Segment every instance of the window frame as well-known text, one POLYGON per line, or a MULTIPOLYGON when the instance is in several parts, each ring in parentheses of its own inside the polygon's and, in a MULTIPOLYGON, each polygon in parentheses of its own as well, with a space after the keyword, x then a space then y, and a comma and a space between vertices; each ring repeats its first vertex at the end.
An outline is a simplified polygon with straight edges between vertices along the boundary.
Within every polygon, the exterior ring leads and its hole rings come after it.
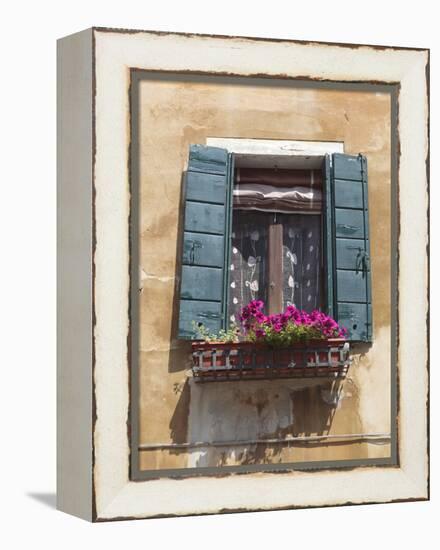
MULTIPOLYGON (((325 142, 321 141, 291 140, 271 140, 255 138, 228 138, 211 136, 206 138, 206 146, 218 147, 227 150, 230 156, 230 176, 234 186, 234 174, 237 163, 255 163, 261 167, 276 165, 280 168, 315 169, 323 170, 323 182, 325 177, 325 169, 324 165, 328 156, 334 153, 345 153, 344 142, 340 141, 325 142)), ((325 281, 327 277, 327 267, 324 262, 325 250, 324 232, 326 213, 325 205, 321 212, 321 257, 323 284, 321 300, 324 309, 328 312, 333 310, 327 302, 328 293, 325 288, 325 281)), ((230 278, 229 268, 225 278, 227 286, 224 291, 226 304, 225 311, 226 324, 229 324, 230 314, 229 308, 230 278)), ((282 309, 282 300, 280 308, 270 306, 272 301, 268 298, 269 309, 268 313, 279 313, 282 309)), ((228 246, 232 243, 230 238, 228 246)), ((269 247, 268 256, 271 254, 269 247)), ((226 265, 230 266, 230 260, 226 265)))

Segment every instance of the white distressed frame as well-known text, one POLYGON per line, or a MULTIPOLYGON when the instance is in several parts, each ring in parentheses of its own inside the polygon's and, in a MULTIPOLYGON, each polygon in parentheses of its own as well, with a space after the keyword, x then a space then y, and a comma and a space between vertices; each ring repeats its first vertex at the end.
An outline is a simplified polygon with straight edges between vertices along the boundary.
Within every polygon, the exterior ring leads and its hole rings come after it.
POLYGON ((427 411, 428 382, 427 363, 427 285, 428 277, 426 249, 428 240, 427 217, 428 100, 426 74, 429 53, 425 50, 360 47, 237 38, 194 36, 140 32, 132 33, 95 29, 93 33, 95 62, 95 159, 94 170, 96 247, 94 257, 95 364, 94 369, 96 420, 94 427, 94 479, 95 519, 102 520, 118 518, 213 513, 228 510, 253 510, 390 501, 428 498, 427 411), (129 480, 129 442, 127 432, 129 374, 127 352, 129 281, 129 178, 128 169, 130 68, 208 73, 297 77, 339 81, 372 81, 400 83, 398 124, 400 145, 399 180, 400 237, 399 296, 399 467, 360 467, 352 470, 298 471, 281 475, 259 473, 224 477, 197 477, 178 480, 162 479, 135 482, 129 480))

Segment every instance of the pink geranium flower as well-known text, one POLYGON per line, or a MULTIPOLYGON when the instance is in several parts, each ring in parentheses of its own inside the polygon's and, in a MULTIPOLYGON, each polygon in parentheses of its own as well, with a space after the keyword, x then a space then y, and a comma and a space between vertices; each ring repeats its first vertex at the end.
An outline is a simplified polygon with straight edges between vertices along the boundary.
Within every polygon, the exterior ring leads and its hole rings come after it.
POLYGON ((336 322, 333 318, 318 310, 309 313, 292 305, 287 306, 284 312, 267 316, 264 312, 264 302, 260 300, 253 300, 243 307, 240 313, 239 318, 242 330, 246 338, 254 341, 278 345, 288 345, 293 342, 311 339, 342 338, 347 338, 347 330, 336 322))

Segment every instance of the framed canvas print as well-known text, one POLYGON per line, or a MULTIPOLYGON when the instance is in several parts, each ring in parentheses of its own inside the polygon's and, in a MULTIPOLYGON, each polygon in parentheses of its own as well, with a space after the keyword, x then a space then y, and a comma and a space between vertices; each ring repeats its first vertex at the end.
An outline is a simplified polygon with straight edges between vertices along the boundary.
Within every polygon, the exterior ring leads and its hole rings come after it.
POLYGON ((428 360, 428 97, 429 51, 417 49, 93 28, 62 39, 58 43, 58 308, 58 508, 93 521, 429 499, 428 413, 429 393, 428 360))

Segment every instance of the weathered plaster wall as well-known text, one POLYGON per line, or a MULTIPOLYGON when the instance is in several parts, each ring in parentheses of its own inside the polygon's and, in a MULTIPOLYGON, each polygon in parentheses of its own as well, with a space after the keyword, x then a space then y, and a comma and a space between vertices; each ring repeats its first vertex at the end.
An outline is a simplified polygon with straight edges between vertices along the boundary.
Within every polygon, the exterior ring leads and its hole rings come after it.
MULTIPOLYGON (((140 84, 140 365, 140 443, 144 445, 206 440, 245 439, 261 436, 376 433, 390 433, 390 234, 390 124, 391 104, 389 94, 368 92, 315 89, 270 84, 257 86, 227 83, 144 79, 140 84), (337 390, 341 395, 336 401, 329 382, 313 381, 216 383, 199 387, 189 381, 187 375, 190 347, 188 343, 176 340, 177 295, 182 218, 181 204, 182 174, 186 167, 188 148, 191 143, 204 143, 209 136, 274 139, 344 141, 346 153, 367 155, 369 164, 369 189, 374 343, 371 348, 358 349, 348 377, 337 390)), ((268 446, 206 449, 147 450, 140 453, 141 469, 268 462, 387 457, 391 453, 389 444, 344 442, 313 445, 268 446)))

